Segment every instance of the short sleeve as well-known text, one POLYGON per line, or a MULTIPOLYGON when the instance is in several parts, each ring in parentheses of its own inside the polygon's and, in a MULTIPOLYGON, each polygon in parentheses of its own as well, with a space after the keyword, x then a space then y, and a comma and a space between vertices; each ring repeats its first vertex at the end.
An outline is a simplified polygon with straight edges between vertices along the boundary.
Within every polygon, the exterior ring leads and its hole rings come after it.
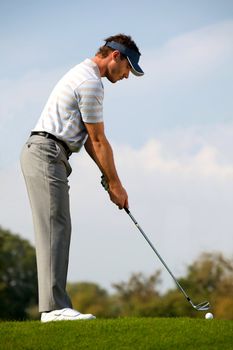
POLYGON ((101 80, 87 80, 81 84, 78 89, 78 102, 82 120, 87 123, 97 123, 103 121, 103 105, 104 89, 101 80))

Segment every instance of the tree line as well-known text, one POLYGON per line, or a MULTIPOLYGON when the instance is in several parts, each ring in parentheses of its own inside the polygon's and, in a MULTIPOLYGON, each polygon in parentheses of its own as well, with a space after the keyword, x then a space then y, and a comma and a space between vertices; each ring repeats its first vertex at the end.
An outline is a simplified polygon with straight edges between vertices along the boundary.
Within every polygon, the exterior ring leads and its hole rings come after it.
MULTIPOLYGON (((110 293, 99 285, 95 283, 85 282, 69 283, 67 288, 74 307, 84 313, 93 313, 99 318, 128 317, 200 317, 200 313, 193 309, 176 286, 163 293, 160 291, 161 279, 161 271, 157 270, 150 277, 142 273, 135 273, 131 275, 128 281, 119 282, 112 285, 114 292, 110 293)), ((37 276, 35 250, 33 246, 27 241, 7 230, 0 228, 0 319, 6 320, 35 319, 39 318, 37 307, 37 276)), ((233 319, 233 259, 225 257, 220 253, 201 253, 198 259, 187 267, 186 275, 177 280, 188 293, 194 302, 208 300, 212 306, 211 312, 219 319, 233 319)))

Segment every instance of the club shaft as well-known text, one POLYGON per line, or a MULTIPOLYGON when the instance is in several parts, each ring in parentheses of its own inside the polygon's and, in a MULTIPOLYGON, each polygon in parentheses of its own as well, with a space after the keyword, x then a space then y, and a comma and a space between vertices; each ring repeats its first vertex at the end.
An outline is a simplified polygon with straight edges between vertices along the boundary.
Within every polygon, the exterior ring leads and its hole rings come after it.
POLYGON ((137 221, 131 213, 128 208, 124 208, 124 209, 136 226, 148 243, 157 256, 168 272, 171 276, 178 287, 189 302, 191 301, 189 297, 185 291, 179 283, 167 265, 156 249, 151 242, 143 230, 140 226, 137 221))

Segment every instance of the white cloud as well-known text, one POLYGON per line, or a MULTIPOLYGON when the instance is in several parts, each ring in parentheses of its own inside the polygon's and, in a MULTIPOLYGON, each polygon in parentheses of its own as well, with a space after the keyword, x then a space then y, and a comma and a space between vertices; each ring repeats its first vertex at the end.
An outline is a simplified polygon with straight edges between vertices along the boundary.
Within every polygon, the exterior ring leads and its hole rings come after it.
POLYGON ((108 126, 107 118, 111 117, 112 139, 116 138, 118 142, 128 142, 141 144, 154 137, 162 129, 174 128, 178 126, 183 127, 199 124, 203 125, 230 121, 232 108, 233 72, 232 66, 233 56, 233 21, 223 22, 175 37, 164 45, 142 53, 141 64, 146 74, 141 78, 131 76, 129 80, 113 86, 104 82, 106 86, 105 111, 106 121, 108 126))
POLYGON ((29 113, 33 109, 36 114, 37 108, 39 112, 42 107, 43 103, 45 103, 51 88, 52 88, 54 83, 58 80, 59 75, 58 70, 54 70, 49 72, 31 71, 20 77, 16 78, 12 78, 4 79, 0 80, 0 93, 1 97, 0 112, 0 125, 3 126, 7 123, 13 119, 17 120, 19 116, 25 120, 26 120, 29 113))
MULTIPOLYGON (((178 82, 189 84, 193 84, 197 78, 202 80, 207 75, 214 72, 217 67, 233 56, 233 21, 227 21, 184 34, 169 41, 163 46, 151 51, 143 52, 142 63, 146 73, 144 77, 140 79, 132 77, 126 84, 115 85, 110 91, 106 91, 110 98, 106 102, 106 104, 112 106, 115 94, 131 96, 133 101, 139 95, 155 96, 154 93, 157 88, 162 89, 163 85, 172 85, 178 82)), ((2 79, 0 81, 0 94, 1 98, 0 111, 0 121, 2 125, 4 121, 17 117, 22 111, 24 116, 31 107, 39 113, 47 99, 48 95, 56 82, 67 69, 67 67, 56 67, 52 70, 48 71, 44 70, 29 70, 21 76, 2 79)), ((34 52, 27 53, 28 59, 33 61, 34 52)), ((107 80, 104 84, 108 85, 107 80)))
POLYGON ((193 79, 202 77, 203 73, 205 75, 213 71, 217 65, 221 64, 233 54, 233 21, 226 22, 223 22, 191 32, 184 34, 169 41, 164 46, 155 51, 147 53, 145 65, 147 66, 147 70, 160 80, 165 79, 170 81, 174 79, 183 79, 189 77, 193 79))
MULTIPOLYGON (((191 262, 203 251, 221 250, 226 254, 232 254, 232 222, 233 190, 232 186, 233 174, 233 160, 225 156, 224 147, 219 147, 219 135, 216 130, 208 128, 204 129, 186 129, 170 132, 150 141, 138 150, 128 146, 114 145, 116 161, 123 182, 129 193, 130 208, 160 253, 177 276, 184 272, 184 266, 191 262), (189 139, 189 147, 186 146, 189 139)), ((95 281, 108 288, 111 283, 127 278, 132 271, 142 271, 150 274, 156 269, 163 269, 160 263, 124 212, 117 209, 108 199, 107 193, 101 188, 99 171, 86 154, 82 152, 72 156, 73 173, 70 178, 73 227, 69 279, 74 280, 90 280, 95 281)), ((30 210, 22 177, 17 166, 1 172, 0 179, 2 185, 0 199, 1 225, 21 233, 34 242, 30 210)), ((169 276, 164 272, 165 285, 172 285, 169 276)), ((233 143, 230 133, 229 139, 224 141, 227 147, 233 143)), ((232 126, 222 125, 220 129, 233 130, 232 126)))
MULTIPOLYGON (((143 79, 133 79, 122 85, 117 85, 106 91, 105 113, 107 125, 107 114, 112 116, 111 126, 117 134, 126 132, 128 141, 130 130, 139 130, 137 135, 132 131, 133 139, 143 136, 148 140, 145 130, 150 119, 156 119, 156 135, 138 149, 128 145, 115 145, 115 155, 121 177, 129 193, 130 207, 153 242, 176 274, 181 274, 185 264, 189 263, 203 250, 221 250, 227 254, 232 254, 233 160, 233 124, 172 129, 163 133, 158 131, 157 119, 160 113, 155 113, 157 100, 156 92, 166 87, 165 96, 170 85, 178 87, 181 80, 184 87, 199 80, 197 87, 211 73, 215 74, 216 69, 230 58, 233 51, 232 37, 233 31, 233 23, 229 21, 195 31, 174 39, 159 49, 144 54, 142 59, 146 74, 143 79), (118 116, 123 109, 125 117, 123 128, 118 116)), ((85 153, 72 157, 73 173, 70 180, 73 227, 70 267, 70 280, 87 279, 98 282, 106 286, 120 279, 126 279, 130 272, 139 271, 152 272, 155 268, 163 268, 129 220, 127 216, 108 201, 107 195, 99 184, 99 172, 85 153)), ((25 141, 25 134, 33 127, 53 85, 61 75, 61 69, 56 68, 50 72, 28 72, 24 77, 0 80, 0 93, 2 102, 0 106, 0 126, 3 130, 1 139, 2 149, 6 146, 10 156, 19 149, 18 145, 25 141), (9 130, 13 142, 9 142, 9 130)), ((34 242, 30 209, 23 180, 18 164, 0 169, 0 181, 2 185, 0 191, 0 225, 22 234, 34 242)), ((191 106, 170 106, 168 115, 173 115, 182 109, 182 113, 188 118, 191 106)), ((209 107, 213 116, 215 103, 209 107)), ((179 92, 174 88, 174 96, 179 97, 179 92)), ((166 105, 160 110, 162 117, 166 105)), ((197 95, 193 94, 192 99, 196 100, 197 95)), ((202 112, 200 107, 198 113, 202 112)))
POLYGON ((144 173, 154 175, 155 173, 178 175, 182 177, 192 176, 205 177, 209 177, 221 180, 232 178, 233 174, 233 158, 230 150, 233 145, 231 139, 233 135, 233 124, 217 124, 217 125, 205 127, 196 127, 174 129, 163 133, 158 139, 153 139, 149 141, 139 150, 129 147, 123 146, 118 149, 118 154, 123 154, 125 157, 120 157, 119 161, 123 169, 128 169, 133 168, 136 163, 144 173))

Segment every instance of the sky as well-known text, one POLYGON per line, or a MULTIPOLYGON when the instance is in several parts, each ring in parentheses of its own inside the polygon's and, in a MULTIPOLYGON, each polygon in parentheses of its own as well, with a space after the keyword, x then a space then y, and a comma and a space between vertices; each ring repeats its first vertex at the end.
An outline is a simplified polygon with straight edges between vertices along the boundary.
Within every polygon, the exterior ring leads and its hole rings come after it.
MULTIPOLYGON (((29 240, 34 246, 34 236, 30 208, 19 162, 20 152, 39 116, 55 83, 72 67, 88 57, 93 57, 105 38, 113 34, 124 33, 132 36, 142 53, 140 63, 146 74, 141 78, 131 76, 126 80, 113 84, 103 79, 105 89, 104 114, 106 133, 114 151, 116 165, 122 182, 128 193, 131 211, 177 278, 185 274, 187 266, 197 259, 202 252, 222 252, 225 256, 233 258, 233 151, 233 64, 233 2, 229 0, 144 1, 140 6, 134 1, 101 2, 61 1, 17 1, 0 1, 0 39, 1 55, 0 78, 0 225, 29 240)), ((142 272, 148 276, 158 269, 162 270, 162 289, 175 286, 157 258, 124 211, 118 210, 100 186, 100 173, 83 149, 79 154, 72 154, 71 161, 73 171, 70 177, 71 194, 72 236, 68 280, 73 281, 93 281, 110 290, 113 282, 127 281, 132 272, 142 272)))

